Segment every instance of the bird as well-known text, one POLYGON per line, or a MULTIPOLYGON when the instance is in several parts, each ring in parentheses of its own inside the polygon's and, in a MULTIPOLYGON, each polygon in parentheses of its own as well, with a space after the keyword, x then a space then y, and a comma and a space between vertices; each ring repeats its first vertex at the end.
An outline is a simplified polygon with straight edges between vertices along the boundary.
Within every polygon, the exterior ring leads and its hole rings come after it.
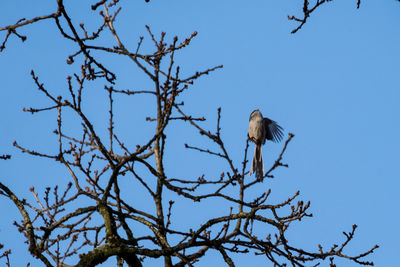
POLYGON ((262 154, 261 146, 264 145, 266 140, 269 140, 273 142, 278 142, 282 140, 283 134, 283 128, 274 121, 266 117, 263 117, 261 111, 257 109, 250 114, 249 122, 248 137, 250 141, 254 142, 255 146, 254 154, 252 163, 250 171, 250 176, 254 172, 257 179, 262 180, 264 173, 264 168, 262 154))

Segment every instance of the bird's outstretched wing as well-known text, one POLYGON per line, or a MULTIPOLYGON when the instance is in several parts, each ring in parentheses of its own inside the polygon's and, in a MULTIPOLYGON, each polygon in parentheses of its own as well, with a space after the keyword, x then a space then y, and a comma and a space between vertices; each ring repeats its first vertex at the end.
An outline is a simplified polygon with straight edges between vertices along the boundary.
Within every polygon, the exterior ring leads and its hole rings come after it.
POLYGON ((264 118, 263 120, 263 124, 265 132, 265 138, 274 142, 278 142, 282 140, 283 134, 283 128, 276 123, 275 121, 271 120, 268 118, 264 118))

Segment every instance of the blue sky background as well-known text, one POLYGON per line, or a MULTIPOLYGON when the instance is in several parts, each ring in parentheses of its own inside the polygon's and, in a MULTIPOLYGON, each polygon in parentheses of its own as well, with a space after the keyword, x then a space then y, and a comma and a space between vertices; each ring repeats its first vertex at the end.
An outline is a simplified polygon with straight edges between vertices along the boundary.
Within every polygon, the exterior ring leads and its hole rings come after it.
MULTIPOLYGON (((276 171, 275 179, 266 181, 261 190, 272 189, 271 201, 282 201, 300 189, 302 200, 311 200, 311 210, 314 216, 293 224, 288 240, 302 247, 315 250, 320 242, 324 246, 343 240, 342 231, 350 231, 353 223, 360 226, 347 252, 351 254, 362 253, 377 244, 381 247, 368 259, 374 261, 376 266, 396 266, 399 247, 399 159, 400 143, 398 139, 400 107, 399 65, 400 59, 400 3, 393 0, 378 0, 362 1, 360 9, 356 9, 356 1, 334 1, 319 8, 296 35, 289 34, 298 24, 287 20, 287 15, 301 15, 302 1, 203 1, 195 3, 187 1, 153 1, 148 4, 143 1, 126 2, 116 25, 122 38, 129 48, 134 50, 140 36, 146 36, 144 49, 152 49, 144 25, 148 24, 158 36, 164 30, 170 40, 177 34, 181 41, 195 31, 199 33, 190 46, 176 56, 186 75, 221 63, 225 67, 199 80, 183 98, 186 112, 209 119, 202 125, 214 130, 218 106, 222 108, 222 136, 236 165, 242 161, 249 115, 253 109, 259 108, 265 116, 277 121, 286 131, 296 135, 289 147, 284 160, 291 168, 276 171)), ((0 179, 18 195, 33 201, 28 188, 33 185, 41 193, 46 186, 63 185, 70 180, 66 171, 50 161, 22 154, 12 146, 13 140, 35 150, 54 154, 57 150, 57 137, 50 133, 56 128, 56 114, 52 112, 34 115, 22 112, 23 107, 45 107, 49 102, 35 87, 29 73, 32 68, 51 92, 67 95, 66 77, 79 69, 77 65, 65 65, 65 59, 77 49, 62 38, 51 20, 22 28, 19 33, 29 35, 25 44, 13 36, 0 56, 0 98, 1 126, 0 153, 12 154, 12 160, 0 162, 0 179)), ((221 161, 182 148, 184 143, 205 147, 211 144, 193 129, 177 122, 168 131, 169 159, 166 166, 167 173, 195 178, 204 173, 209 177, 216 176, 228 167, 221 161)), ((145 122, 145 117, 154 115, 151 97, 116 97, 116 132, 130 148, 143 141, 153 128, 153 124, 145 122)), ((11 223, 20 215, 7 199, 1 198, 0 242, 12 251, 11 266, 24 266, 29 260, 32 266, 41 266, 27 252, 23 239, 11 223)), ((225 215, 229 207, 217 200, 195 205, 187 200, 176 203, 175 227, 196 228, 206 218, 214 214, 225 215)), ((39 6, 35 1, 17 1, 3 3, 0 26, 13 23, 22 17, 28 18, 53 12, 56 1, 43 1, 39 6)), ((118 73, 117 86, 121 89, 152 89, 151 84, 127 59, 102 55, 102 59, 118 73)), ((87 87, 85 110, 101 135, 106 135, 108 124, 106 95, 102 82, 87 87)), ((90 5, 84 9, 68 3, 75 25, 82 22, 89 27, 100 18, 90 19, 90 5)), ((283 145, 268 143, 263 149, 266 169, 272 165, 283 145)), ((262 257, 248 255, 244 257, 235 257, 238 266, 269 266, 262 257)), ((64 129, 71 133, 79 133, 80 125, 71 114, 66 114, 64 129)), ((215 266, 223 262, 217 254, 211 253, 207 259, 195 266, 215 266)), ((145 205, 141 192, 127 190, 126 196, 145 205)), ((338 266, 359 266, 347 261, 338 261, 338 266)), ((174 194, 166 194, 166 200, 177 200, 174 194)), ((107 45, 114 40, 106 36, 102 41, 107 45)), ((113 267, 114 261, 102 265, 113 267)), ((130 181, 122 181, 130 189, 130 181)))

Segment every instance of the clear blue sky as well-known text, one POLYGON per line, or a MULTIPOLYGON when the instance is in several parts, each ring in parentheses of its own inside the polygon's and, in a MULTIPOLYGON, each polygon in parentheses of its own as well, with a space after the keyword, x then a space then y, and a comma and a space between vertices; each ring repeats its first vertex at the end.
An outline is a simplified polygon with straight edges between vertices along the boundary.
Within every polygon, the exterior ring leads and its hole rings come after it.
MULTIPOLYGON (((396 266, 398 262, 399 238, 400 143, 398 138, 400 107, 399 65, 400 59, 400 2, 376 0, 362 1, 360 10, 356 10, 356 1, 334 1, 325 5, 311 15, 309 22, 295 36, 289 33, 297 24, 287 20, 286 15, 300 15, 302 1, 190 1, 152 1, 147 4, 143 1, 128 4, 121 12, 117 25, 125 41, 131 49, 135 48, 140 35, 146 36, 144 25, 148 24, 158 34, 165 30, 170 41, 176 34, 182 40, 195 31, 199 33, 191 45, 178 56, 178 64, 182 65, 184 74, 223 64, 224 68, 198 81, 184 98, 187 111, 209 119, 204 125, 215 130, 216 108, 222 107, 222 135, 235 162, 239 164, 242 159, 250 111, 256 108, 296 135, 289 147, 284 160, 291 168, 277 170, 275 179, 267 181, 264 186, 272 189, 272 201, 284 200, 299 189, 303 200, 310 200, 313 216, 293 225, 289 237, 296 244, 315 250, 319 241, 326 245, 343 240, 342 231, 350 231, 352 224, 360 225, 348 252, 355 254, 367 250, 376 244, 381 247, 368 259, 374 261, 376 266, 396 266)), ((77 49, 61 38, 54 24, 49 21, 23 28, 20 33, 28 35, 28 40, 23 44, 13 36, 0 56, 0 98, 1 126, 0 153, 12 154, 12 160, 0 162, 0 179, 22 197, 32 200, 29 189, 32 184, 41 193, 46 186, 65 183, 69 179, 66 171, 47 160, 35 158, 21 153, 12 146, 14 140, 35 150, 52 153, 56 150, 57 139, 51 133, 56 127, 56 113, 48 113, 35 116, 22 112, 23 107, 44 107, 49 103, 36 89, 29 74, 33 68, 42 80, 56 94, 67 94, 65 77, 76 71, 76 66, 66 66, 65 59, 77 49)), ((221 162, 182 149, 183 142, 204 147, 208 145, 204 138, 195 137, 196 131, 178 126, 170 131, 171 157, 166 170, 173 174, 201 174, 206 167, 208 175, 221 173, 221 162)), ((137 100, 118 98, 116 112, 118 116, 116 129, 127 144, 133 146, 142 140, 150 128, 143 118, 152 115, 146 98, 137 100)), ((12 223, 19 215, 15 207, 8 201, 0 197, 1 210, 4 217, 0 221, 0 242, 12 249, 11 266, 23 266, 30 260, 33 267, 41 265, 29 256, 22 238, 12 223)), ((14 23, 20 18, 51 13, 54 9, 56 1, 9 1, 2 4, 1 26, 14 23)), ((86 110, 101 133, 107 133, 107 104, 101 84, 98 89, 89 87, 86 110)), ((149 85, 127 60, 117 58, 117 62, 104 59, 119 70, 118 86, 122 89, 145 89, 149 85)), ((263 149, 266 168, 271 165, 282 147, 283 143, 266 145, 263 149)), ((217 201, 212 209, 202 206, 189 208, 186 213, 206 217, 210 212, 220 214, 217 201)), ((70 6, 74 23, 86 22, 90 10, 70 6)), ((263 266, 263 257, 250 256, 238 258, 238 266, 263 266)), ((221 262, 220 258, 212 256, 195 266, 210 266, 221 262)), ((176 217, 177 223, 198 226, 197 221, 182 222, 183 217, 176 217)), ((71 132, 78 131, 79 125, 72 121, 64 127, 70 127, 71 132)), ((338 266, 359 266, 347 261, 338 261, 338 266)), ((190 203, 183 202, 176 207, 187 208, 190 203)))

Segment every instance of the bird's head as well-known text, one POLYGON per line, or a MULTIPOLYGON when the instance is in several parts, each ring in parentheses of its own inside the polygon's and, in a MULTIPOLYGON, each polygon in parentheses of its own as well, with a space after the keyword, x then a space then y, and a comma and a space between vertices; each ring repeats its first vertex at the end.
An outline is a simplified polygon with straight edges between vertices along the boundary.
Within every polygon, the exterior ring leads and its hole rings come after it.
POLYGON ((249 121, 253 118, 261 116, 259 117, 262 117, 262 115, 260 111, 258 110, 260 109, 257 109, 255 110, 250 114, 249 121))

